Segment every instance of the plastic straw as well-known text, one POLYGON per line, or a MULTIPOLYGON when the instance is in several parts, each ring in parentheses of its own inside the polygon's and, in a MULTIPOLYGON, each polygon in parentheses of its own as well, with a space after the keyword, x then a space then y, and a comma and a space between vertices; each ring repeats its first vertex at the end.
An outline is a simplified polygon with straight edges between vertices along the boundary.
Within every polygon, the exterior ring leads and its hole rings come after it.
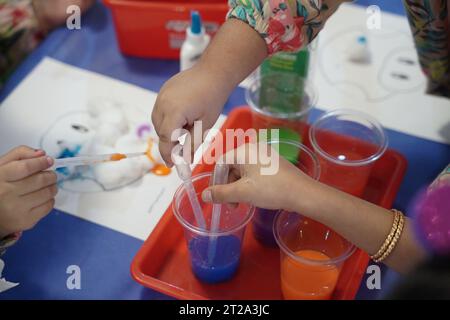
MULTIPOLYGON (((229 167, 224 164, 216 164, 212 178, 211 185, 215 185, 226 184, 228 180, 229 167)), ((219 230, 221 211, 222 204, 213 204, 213 207, 211 223, 210 233, 214 234, 219 230)), ((208 247, 208 261, 211 265, 216 254, 217 240, 217 236, 212 235, 210 239, 210 243, 208 247)))
POLYGON ((95 155, 90 155, 75 157, 63 158, 54 160, 54 165, 49 169, 53 170, 58 168, 67 167, 71 167, 87 165, 93 165, 104 162, 113 161, 119 161, 123 159, 136 157, 140 156, 145 155, 145 152, 141 152, 137 153, 133 153, 125 154, 117 153, 113 154, 95 155))
POLYGON ((191 179, 192 173, 190 166, 180 154, 182 148, 174 148, 172 155, 172 159, 175 165, 177 172, 179 176, 182 180, 184 185, 191 205, 193 210, 194 216, 198 226, 206 231, 206 224, 205 220, 203 216, 203 212, 199 202, 191 179))

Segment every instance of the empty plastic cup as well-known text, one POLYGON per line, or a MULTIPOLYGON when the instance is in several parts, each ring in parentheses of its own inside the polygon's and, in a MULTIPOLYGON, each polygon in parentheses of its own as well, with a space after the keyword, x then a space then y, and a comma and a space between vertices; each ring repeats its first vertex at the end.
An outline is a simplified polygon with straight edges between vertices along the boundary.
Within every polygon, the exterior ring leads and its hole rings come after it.
POLYGON ((345 260, 351 256, 356 249, 353 245, 333 231, 321 224, 296 213, 281 211, 276 217, 274 225, 274 236, 280 248, 280 266, 281 288, 284 299, 291 300, 324 300, 331 299, 345 260))
POLYGON ((320 181, 329 185, 356 196, 362 196, 373 166, 376 160, 380 158, 387 148, 388 143, 386 135, 381 125, 373 118, 363 113, 350 110, 336 110, 322 115, 310 128, 310 136, 311 144, 319 160, 321 168, 321 176, 320 181))
POLYGON ((251 219, 254 213, 254 207, 244 204, 239 204, 237 208, 232 208, 227 205, 222 205, 219 226, 216 232, 210 232, 213 204, 202 202, 201 193, 209 186, 211 173, 205 173, 192 177, 192 183, 194 187, 203 212, 204 219, 206 223, 206 228, 200 227, 197 222, 184 185, 179 187, 174 196, 174 200, 172 204, 174 214, 183 227, 189 253, 192 270, 196 277, 200 280, 207 283, 217 283, 226 281, 231 279, 238 269, 241 253, 241 246, 246 226, 251 219), (214 250, 210 247, 214 245, 214 250))
POLYGON ((252 110, 252 126, 256 129, 280 129, 280 138, 294 140, 301 142, 307 131, 307 122, 310 111, 316 101, 314 91, 309 83, 302 77, 296 74, 278 73, 272 73, 256 77, 250 84, 246 91, 246 100, 252 110))
MULTIPOLYGON (((280 155, 292 163, 300 170, 314 179, 318 181, 320 174, 320 169, 318 160, 312 151, 305 146, 295 141, 287 140, 276 140, 272 141, 267 141, 269 145, 277 150, 280 155)), ((255 215, 252 221, 252 228, 255 239, 264 246, 273 247, 277 246, 273 233, 273 223, 276 215, 279 210, 272 210, 259 208, 255 208, 255 215)))

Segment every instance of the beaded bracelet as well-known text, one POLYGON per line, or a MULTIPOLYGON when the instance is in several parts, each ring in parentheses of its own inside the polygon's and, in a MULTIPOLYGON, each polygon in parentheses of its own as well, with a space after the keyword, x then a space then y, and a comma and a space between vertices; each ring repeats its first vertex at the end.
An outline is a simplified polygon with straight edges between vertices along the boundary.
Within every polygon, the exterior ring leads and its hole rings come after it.
POLYGON ((384 253, 380 258, 374 260, 376 263, 381 262, 387 258, 392 252, 396 246, 397 243, 401 236, 403 229, 405 221, 403 214, 400 213, 400 221, 394 237, 392 241, 387 249, 384 253))
POLYGON ((392 227, 387 237, 382 245, 378 251, 373 255, 369 257, 374 260, 377 259, 383 255, 385 251, 388 247, 391 242, 393 237, 394 237, 396 229, 397 229, 400 218, 399 214, 395 211, 393 211, 394 218, 393 222, 392 227))

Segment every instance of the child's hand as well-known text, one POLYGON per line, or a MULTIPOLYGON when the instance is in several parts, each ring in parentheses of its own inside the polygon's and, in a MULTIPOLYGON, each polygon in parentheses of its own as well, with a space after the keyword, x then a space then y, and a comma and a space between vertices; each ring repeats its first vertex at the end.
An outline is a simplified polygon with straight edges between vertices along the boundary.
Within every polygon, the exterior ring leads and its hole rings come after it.
MULTIPOLYGON (((235 150, 235 164, 230 165, 229 184, 211 187, 205 190, 202 194, 202 198, 205 202, 226 203, 247 203, 261 208, 272 209, 282 209, 292 211, 296 210, 299 195, 313 180, 306 175, 288 161, 279 155, 276 151, 272 150, 269 156, 272 164, 276 161, 279 161, 279 167, 274 174, 268 175, 263 175, 261 169, 268 166, 262 165, 258 153, 258 144, 246 144, 235 150), (255 160, 258 156, 257 164, 248 164, 250 154, 255 160)), ((263 163, 268 163, 266 158, 263 163)))
POLYGON ((174 130, 183 128, 188 130, 192 129, 194 121, 202 120, 202 133, 213 126, 217 119, 227 98, 228 94, 224 88, 226 85, 220 83, 220 79, 200 66, 196 66, 192 68, 176 75, 164 84, 157 98, 152 115, 153 124, 160 139, 159 144, 160 152, 162 157, 168 166, 172 166, 171 156, 171 152, 176 143, 171 140, 172 134, 174 130))
POLYGON ((200 61, 192 68, 173 77, 164 85, 159 94, 152 115, 152 121, 160 138, 159 147, 162 156, 167 165, 172 166, 171 152, 175 143, 171 141, 171 136, 174 130, 184 128, 189 130, 195 121, 201 120, 203 133, 214 125, 228 97, 234 88, 258 66, 268 54, 265 43, 261 36, 245 23, 236 19, 230 19, 224 23, 203 55, 200 61))
POLYGON ((44 171, 53 165, 53 159, 49 157, 45 156, 45 152, 40 150, 37 151, 28 147, 22 146, 12 150, 0 158, 0 238, 12 233, 29 229, 33 227, 38 221, 51 211, 55 202, 54 198, 57 192, 56 184, 57 180, 56 174, 51 171, 44 171))

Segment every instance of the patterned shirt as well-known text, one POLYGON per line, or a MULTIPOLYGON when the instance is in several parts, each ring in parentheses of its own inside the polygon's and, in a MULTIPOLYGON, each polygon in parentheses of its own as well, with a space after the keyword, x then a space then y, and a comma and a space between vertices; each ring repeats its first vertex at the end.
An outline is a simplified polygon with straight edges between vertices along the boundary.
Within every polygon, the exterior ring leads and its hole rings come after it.
POLYGON ((42 37, 38 29, 38 24, 35 17, 31 0, 0 0, 0 90, 2 85, 13 71, 14 69, 26 56, 30 52, 37 46, 42 37))

